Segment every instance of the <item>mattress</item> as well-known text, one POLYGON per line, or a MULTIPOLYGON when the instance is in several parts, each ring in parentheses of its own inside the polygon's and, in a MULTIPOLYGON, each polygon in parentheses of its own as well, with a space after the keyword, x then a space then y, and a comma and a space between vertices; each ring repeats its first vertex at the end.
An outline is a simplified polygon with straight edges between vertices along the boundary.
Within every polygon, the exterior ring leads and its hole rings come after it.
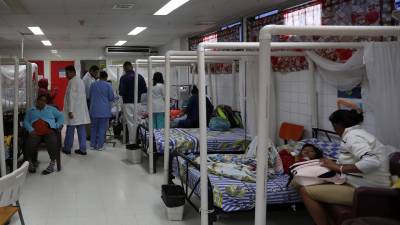
MULTIPOLYGON (((250 143, 251 139, 244 129, 236 128, 224 132, 214 131, 207 131, 207 144, 208 152, 219 151, 245 151, 248 144, 250 143)), ((199 152, 199 129, 193 129, 171 128, 170 131, 170 149, 186 154, 199 152)), ((156 145, 156 151, 160 154, 164 153, 165 140, 164 135, 164 129, 155 129, 154 134, 156 145)), ((146 132, 142 127, 140 131, 142 139, 146 132)))
MULTIPOLYGON (((225 212, 230 212, 251 210, 255 208, 256 183, 247 182, 209 174, 209 178, 213 189, 213 200, 214 206, 219 208, 225 212)), ((267 184, 267 204, 269 205, 290 204, 302 202, 298 194, 292 187, 286 187, 290 176, 282 174, 283 175, 278 175, 271 179, 268 179, 267 184)), ((190 166, 187 174, 189 187, 192 189, 196 186, 195 191, 196 196, 200 196, 200 186, 196 185, 200 177, 200 173, 201 172, 190 166)), ((175 158, 174 160, 173 167, 175 177, 178 176, 178 164, 175 158)), ((179 163, 180 172, 184 171, 185 165, 184 159, 180 158, 179 163)), ((182 179, 186 180, 186 175, 181 174, 182 179)))

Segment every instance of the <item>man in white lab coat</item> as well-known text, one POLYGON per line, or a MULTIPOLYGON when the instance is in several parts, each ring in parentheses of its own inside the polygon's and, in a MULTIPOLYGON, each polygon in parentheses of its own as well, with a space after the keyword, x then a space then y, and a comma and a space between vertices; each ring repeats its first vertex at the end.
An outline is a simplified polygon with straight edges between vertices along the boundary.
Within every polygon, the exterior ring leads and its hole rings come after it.
POLYGON ((90 101, 89 96, 90 88, 91 84, 95 82, 98 79, 99 75, 99 67, 95 65, 91 66, 88 72, 84 75, 82 79, 84 83, 85 87, 85 90, 87 102, 87 105, 90 109, 90 101))
POLYGON ((86 155, 86 124, 90 124, 90 119, 86 100, 85 87, 84 82, 76 75, 76 71, 73 66, 69 66, 65 69, 66 71, 66 75, 69 81, 64 99, 64 107, 65 121, 67 128, 64 144, 63 152, 66 154, 70 154, 73 146, 75 127, 77 130, 79 142, 79 150, 75 150, 75 154, 86 155))

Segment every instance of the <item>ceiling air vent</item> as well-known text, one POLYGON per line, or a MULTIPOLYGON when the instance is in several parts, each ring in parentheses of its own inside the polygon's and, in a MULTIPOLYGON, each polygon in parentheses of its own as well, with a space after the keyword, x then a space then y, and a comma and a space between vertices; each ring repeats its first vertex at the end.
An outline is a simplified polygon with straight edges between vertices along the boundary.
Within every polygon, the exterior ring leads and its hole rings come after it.
POLYGON ((115 4, 113 7, 113 9, 120 10, 126 10, 131 9, 133 8, 135 4, 131 3, 126 3, 122 4, 115 4))
POLYGON ((108 55, 128 55, 143 56, 147 56, 155 52, 149 47, 135 46, 109 46, 105 48, 105 53, 108 55))

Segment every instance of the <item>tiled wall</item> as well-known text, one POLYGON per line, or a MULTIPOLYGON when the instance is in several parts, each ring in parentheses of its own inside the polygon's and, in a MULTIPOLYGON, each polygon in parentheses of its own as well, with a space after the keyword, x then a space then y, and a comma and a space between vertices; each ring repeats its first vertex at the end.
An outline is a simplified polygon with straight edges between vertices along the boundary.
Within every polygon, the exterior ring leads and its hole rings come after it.
MULTIPOLYGON (((312 121, 312 111, 310 101, 310 81, 311 77, 308 71, 302 71, 300 72, 296 72, 281 74, 283 73, 276 73, 278 100, 278 119, 279 125, 283 122, 289 122, 305 126, 306 132, 306 137, 311 137, 312 121)), ((332 126, 329 121, 329 115, 337 109, 337 89, 333 86, 325 82, 317 77, 316 79, 318 95, 318 127, 322 129, 332 130, 332 126)), ((363 104, 365 120, 363 126, 367 130, 372 133, 374 133, 374 120, 372 114, 368 109, 367 105, 363 104)))
POLYGON ((312 134, 310 133, 312 126, 312 117, 311 102, 309 93, 310 87, 310 81, 311 77, 308 71, 300 71, 302 72, 284 73, 275 73, 277 84, 278 102, 277 100, 278 114, 278 127, 283 122, 287 122, 302 125, 307 129, 306 135, 308 136, 312 134))
MULTIPOLYGON (((319 119, 319 127, 323 129, 327 129, 332 130, 332 126, 329 121, 329 117, 331 113, 337 110, 337 106, 336 101, 338 100, 337 95, 337 89, 331 85, 325 82, 317 77, 318 99, 319 105, 318 109, 319 119)), ((374 124, 374 119, 372 113, 368 108, 363 99, 359 100, 352 100, 356 102, 361 102, 364 112, 364 124, 363 122, 362 127, 373 134, 375 133, 374 124)))
POLYGON ((234 110, 239 110, 238 106, 239 96, 238 82, 237 78, 237 74, 218 74, 213 77, 214 87, 218 87, 214 90, 215 94, 214 94, 216 99, 215 99, 213 104, 218 105, 222 104, 231 106, 234 110))
POLYGON ((317 80, 318 102, 318 124, 319 128, 329 130, 333 130, 332 126, 329 121, 329 117, 331 113, 337 110, 337 89, 333 86, 325 82, 317 76, 317 80))

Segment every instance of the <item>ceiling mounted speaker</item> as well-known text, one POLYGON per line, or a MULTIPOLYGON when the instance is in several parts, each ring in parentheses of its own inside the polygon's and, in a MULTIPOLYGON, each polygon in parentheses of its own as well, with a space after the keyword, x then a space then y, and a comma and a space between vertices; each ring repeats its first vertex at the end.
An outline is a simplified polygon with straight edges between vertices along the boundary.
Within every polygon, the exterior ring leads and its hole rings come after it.
POLYGON ((201 21, 195 24, 197 26, 207 26, 216 25, 216 22, 214 21, 201 21))
POLYGON ((28 12, 27 10, 21 2, 20 0, 0 0, 0 5, 4 5, 11 13, 18 14, 28 14, 28 12))

